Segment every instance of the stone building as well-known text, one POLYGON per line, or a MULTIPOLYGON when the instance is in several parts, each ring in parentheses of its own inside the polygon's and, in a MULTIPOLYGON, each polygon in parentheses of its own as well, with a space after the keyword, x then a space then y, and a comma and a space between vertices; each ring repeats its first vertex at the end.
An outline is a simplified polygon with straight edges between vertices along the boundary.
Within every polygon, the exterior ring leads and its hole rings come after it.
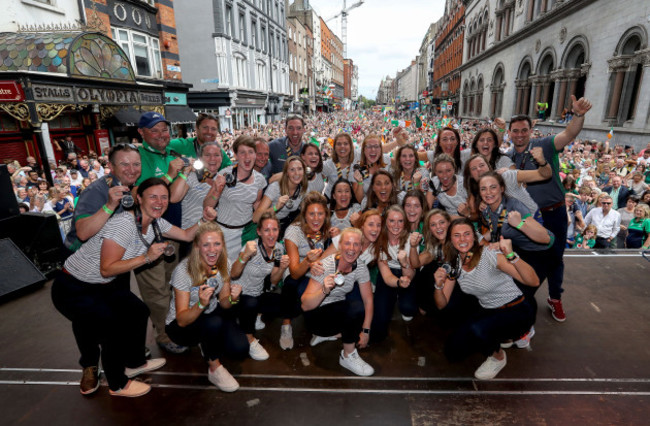
POLYGON ((256 1, 233 0, 194 0, 175 2, 180 59, 185 71, 184 79, 194 85, 188 96, 188 103, 196 111, 207 111, 218 117, 221 129, 234 129, 277 120, 289 110, 289 57, 285 24, 285 1, 274 0, 256 1))
POLYGON ((642 0, 628 0, 622 8, 606 0, 466 0, 465 60, 461 68, 462 88, 461 117, 509 116, 519 113, 537 115, 536 102, 548 103, 545 120, 537 126, 544 130, 556 132, 565 125, 561 123, 563 111, 570 110, 570 95, 585 96, 594 104, 586 119, 581 137, 603 140, 610 128, 614 126, 615 142, 644 148, 648 141, 650 101, 650 51, 648 47, 650 4, 642 0))
POLYGON ((308 28, 303 25, 295 16, 288 16, 287 21, 288 43, 290 56, 289 57, 290 79, 291 84, 290 91, 292 102, 292 111, 302 113, 309 114, 309 97, 310 89, 309 70, 312 57, 307 53, 312 40, 308 39, 308 28))

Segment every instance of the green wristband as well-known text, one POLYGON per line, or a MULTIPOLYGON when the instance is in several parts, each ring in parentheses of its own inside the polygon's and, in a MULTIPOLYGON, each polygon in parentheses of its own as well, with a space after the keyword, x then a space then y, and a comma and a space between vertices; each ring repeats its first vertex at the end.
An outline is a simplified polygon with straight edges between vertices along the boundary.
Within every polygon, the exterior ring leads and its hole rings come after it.
POLYGON ((103 211, 110 215, 111 215, 115 212, 109 208, 105 205, 103 205, 102 208, 103 211))
POLYGON ((170 182, 168 183, 172 183, 175 180, 167 173, 165 173, 163 177, 167 179, 170 182))
POLYGON ((187 181, 187 176, 186 176, 181 172, 179 172, 178 175, 180 177, 184 180, 187 181))
POLYGON ((513 259, 515 257, 515 253, 513 252, 510 253, 505 255, 506 258, 509 259, 513 259))
POLYGON ((523 219, 515 228, 519 230, 523 227, 524 223, 523 219))

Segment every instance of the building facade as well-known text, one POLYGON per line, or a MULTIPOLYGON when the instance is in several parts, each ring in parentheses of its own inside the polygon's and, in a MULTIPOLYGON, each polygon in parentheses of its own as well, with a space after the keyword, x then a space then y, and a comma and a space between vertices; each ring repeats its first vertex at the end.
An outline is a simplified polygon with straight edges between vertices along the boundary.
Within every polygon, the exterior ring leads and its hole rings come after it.
POLYGON ((217 116, 222 130, 239 128, 279 120, 289 109, 291 100, 289 94, 289 56, 285 23, 285 3, 277 0, 255 1, 234 0, 197 0, 190 2, 175 2, 181 63, 185 68, 184 79, 194 86, 188 95, 188 103, 193 110, 209 112, 217 116))
POLYGON ((460 97, 461 78, 460 69, 463 59, 463 48, 465 13, 465 6, 462 0, 447 0, 444 14, 439 23, 436 35, 432 93, 434 104, 441 105, 440 114, 450 113, 445 108, 451 101, 452 109, 452 114, 456 114, 458 104, 460 97))
POLYGON ((296 112, 305 113, 309 113, 310 109, 309 95, 310 91, 309 69, 311 68, 310 63, 312 59, 308 51, 312 42, 308 37, 308 33, 311 34, 307 27, 302 24, 295 16, 287 16, 287 22, 288 40, 290 56, 289 66, 290 70, 290 74, 294 79, 290 90, 292 101, 292 110, 296 112))
POLYGON ((581 137, 602 140, 613 126, 616 143, 645 147, 650 129, 650 53, 648 43, 650 4, 640 0, 630 0, 622 7, 613 7, 607 0, 530 0, 526 1, 478 0, 467 2, 467 30, 465 63, 461 66, 462 90, 461 115, 466 117, 505 116, 520 113, 535 115, 537 102, 549 103, 545 119, 538 127, 555 132, 566 124, 559 123, 565 110, 570 110, 570 95, 587 97, 594 106, 587 116, 581 137))
MULTIPOLYGON (((326 74, 331 70, 330 85, 325 84, 330 90, 325 92, 328 94, 331 90, 330 107, 336 109, 342 108, 344 96, 343 44, 340 38, 330 29, 322 18, 320 18, 321 41, 321 54, 325 68, 326 74)), ((326 80, 329 75, 325 75, 326 80)))
POLYGON ((45 166, 49 160, 62 161, 62 153, 53 149, 52 142, 70 136, 80 152, 101 152, 116 142, 127 142, 138 135, 136 125, 141 112, 154 110, 165 114, 178 124, 193 121, 195 117, 183 102, 189 86, 183 82, 175 37, 176 26, 173 8, 169 2, 145 1, 120 2, 109 0, 86 1, 60 0, 12 1, 7 4, 0 19, 0 54, 5 59, 0 66, 0 83, 3 87, 0 103, 0 156, 2 160, 16 159, 22 162, 27 155, 33 155, 45 166))

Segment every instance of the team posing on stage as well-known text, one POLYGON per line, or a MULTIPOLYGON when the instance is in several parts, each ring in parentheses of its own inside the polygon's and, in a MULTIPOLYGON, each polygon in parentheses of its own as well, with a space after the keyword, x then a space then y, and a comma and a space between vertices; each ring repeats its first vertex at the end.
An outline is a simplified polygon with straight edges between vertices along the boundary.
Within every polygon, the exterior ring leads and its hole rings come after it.
POLYGON ((448 126, 439 130, 434 151, 421 152, 408 143, 406 131, 397 129, 393 143, 383 143, 380 135, 368 134, 356 149, 350 135, 342 132, 333 138, 332 156, 324 160, 319 145, 302 141, 305 123, 301 117, 289 116, 285 122, 286 137, 269 142, 242 135, 233 142, 233 164, 210 132, 217 119, 202 114, 197 121, 197 139, 170 140, 168 122, 158 113, 145 113, 139 123, 143 146, 115 145, 110 154, 111 173, 92 184, 79 200, 73 229, 66 242, 71 252, 53 285, 52 296, 56 308, 71 321, 83 368, 81 394, 91 394, 99 387, 99 359, 112 395, 135 397, 149 392, 150 385, 132 378, 165 365, 164 358, 146 359, 145 337, 148 318, 152 320, 157 342, 169 352, 182 352, 197 344, 208 365, 208 380, 224 392, 236 391, 240 385, 221 363, 221 359, 248 357, 262 362, 270 357, 262 345, 274 344, 259 333, 272 318, 281 318, 279 346, 287 351, 294 347, 292 322, 302 314, 313 347, 325 341, 342 339, 339 364, 358 376, 374 375, 374 368, 362 359, 358 351, 387 339, 396 304, 404 322, 425 313, 452 330, 444 351, 451 362, 481 351, 487 358, 474 374, 479 379, 493 379, 506 364, 505 347, 527 347, 534 332, 536 312, 535 290, 548 277, 548 304, 555 320, 565 321, 561 300, 566 217, 563 192, 557 181, 558 154, 579 132, 590 102, 573 99, 574 120, 557 136, 531 140, 532 123, 527 116, 513 116, 508 128, 515 150, 506 156, 499 149, 506 122, 477 132, 470 147, 461 151, 459 131, 448 126), (142 299, 130 292, 130 272, 135 271, 142 299), (268 165, 256 160, 260 150, 270 153, 268 165))

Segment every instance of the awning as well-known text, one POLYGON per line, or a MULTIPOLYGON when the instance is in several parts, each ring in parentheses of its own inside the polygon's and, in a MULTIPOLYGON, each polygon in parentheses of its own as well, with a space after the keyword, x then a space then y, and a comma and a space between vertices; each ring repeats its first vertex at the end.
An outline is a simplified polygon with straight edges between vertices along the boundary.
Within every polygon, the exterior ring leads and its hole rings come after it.
POLYGON ((134 108, 129 106, 130 107, 123 108, 117 111, 114 116, 121 123, 127 126, 137 126, 139 122, 140 116, 143 114, 134 108))
POLYGON ((165 117, 170 123, 175 124, 196 123, 197 116, 188 106, 180 105, 166 105, 165 108, 165 117))

